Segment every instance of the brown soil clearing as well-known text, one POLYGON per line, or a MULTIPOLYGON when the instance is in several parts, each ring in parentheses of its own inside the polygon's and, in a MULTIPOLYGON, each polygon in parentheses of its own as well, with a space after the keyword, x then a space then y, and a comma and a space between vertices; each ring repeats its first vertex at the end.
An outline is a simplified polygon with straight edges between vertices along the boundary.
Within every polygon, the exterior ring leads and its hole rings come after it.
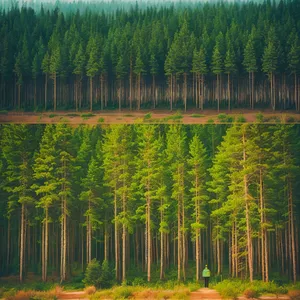
POLYGON ((133 124, 137 123, 152 124, 170 124, 174 123, 189 124, 205 124, 212 119, 216 123, 222 123, 217 116, 221 113, 236 118, 243 116, 247 122, 251 123, 256 121, 257 113, 262 112, 266 120, 264 123, 275 123, 275 121, 294 123, 300 122, 300 115, 293 111, 275 112, 269 110, 261 111, 245 110, 237 109, 229 112, 227 111, 222 111, 218 112, 214 110, 207 110, 203 111, 195 110, 191 110, 184 113, 180 113, 180 117, 176 118, 176 112, 161 111, 157 110, 153 111, 110 111, 94 112, 91 114, 88 112, 79 112, 65 111, 41 113, 8 112, 7 114, 0 114, 0 123, 33 124, 47 124, 66 123, 71 125, 88 124, 86 125, 107 124, 133 124))

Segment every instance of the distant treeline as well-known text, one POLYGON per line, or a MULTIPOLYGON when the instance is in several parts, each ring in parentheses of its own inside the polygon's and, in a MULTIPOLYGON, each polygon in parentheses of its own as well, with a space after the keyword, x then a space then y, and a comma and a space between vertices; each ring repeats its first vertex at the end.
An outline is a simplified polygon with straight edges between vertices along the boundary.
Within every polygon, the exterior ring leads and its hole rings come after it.
POLYGON ((0 107, 6 109, 40 110, 45 109, 76 109, 86 108, 93 109, 126 108, 135 109, 155 107, 166 108, 197 108, 268 107, 274 109, 293 109, 300 110, 300 95, 298 74, 300 70, 300 2, 296 0, 274 2, 268 1, 261 3, 250 2, 216 3, 179 3, 167 6, 130 4, 130 8, 108 9, 107 3, 93 4, 89 7, 86 3, 59 3, 58 7, 48 8, 42 7, 36 11, 30 7, 13 5, 9 10, 0 10, 0 53, 1 57, 0 70, 1 74, 0 107))
POLYGON ((216 279, 224 276, 254 279, 288 281, 296 281, 300 274, 299 254, 300 220, 300 194, 299 157, 300 126, 248 124, 224 126, 211 124, 202 126, 168 125, 144 125, 80 126, 75 128, 64 124, 51 125, 1 125, 0 131, 0 276, 19 275, 21 281, 33 274, 40 275, 43 281, 59 279, 63 282, 84 271, 88 263, 94 258, 101 262, 108 261, 117 282, 131 282, 136 276, 148 281, 169 280, 200 280, 203 267, 207 263, 216 279))

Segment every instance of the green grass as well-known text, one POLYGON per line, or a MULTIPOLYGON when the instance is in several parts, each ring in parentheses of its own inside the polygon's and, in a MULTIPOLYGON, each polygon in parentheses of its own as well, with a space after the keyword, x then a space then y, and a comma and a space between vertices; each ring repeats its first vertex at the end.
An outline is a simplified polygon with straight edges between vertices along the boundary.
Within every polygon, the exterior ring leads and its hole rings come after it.
POLYGON ((130 114, 124 114, 124 117, 134 117, 134 115, 130 114))
POLYGON ((97 122, 99 123, 103 123, 105 121, 103 117, 100 117, 97 122))
POLYGON ((84 118, 89 118, 95 116, 95 114, 89 113, 85 113, 81 114, 81 117, 84 118))
POLYGON ((8 111, 6 110, 0 110, 0 114, 3 115, 7 115, 8 113, 8 111))
POLYGON ((268 294, 274 295, 276 296, 280 294, 287 294, 289 290, 288 286, 281 286, 272 281, 268 282, 264 282, 260 280, 254 280, 252 283, 248 281, 235 279, 227 279, 221 282, 220 282, 213 286, 220 294, 224 298, 229 298, 236 299, 238 296, 245 295, 245 297, 250 298, 254 295, 258 297, 258 296, 268 294))
POLYGON ((53 118, 59 116, 56 114, 49 114, 49 118, 53 118))
POLYGON ((180 111, 177 111, 175 114, 168 116, 163 119, 165 121, 174 120, 172 121, 181 120, 183 117, 180 111))
POLYGON ((200 118, 205 116, 201 114, 200 114, 192 114, 191 117, 196 118, 200 118))

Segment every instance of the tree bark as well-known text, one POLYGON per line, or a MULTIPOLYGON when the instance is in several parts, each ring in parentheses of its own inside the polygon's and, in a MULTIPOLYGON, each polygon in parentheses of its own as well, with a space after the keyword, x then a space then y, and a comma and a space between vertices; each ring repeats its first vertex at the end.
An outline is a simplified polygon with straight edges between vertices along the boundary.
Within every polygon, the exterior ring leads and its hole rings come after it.
MULTIPOLYGON (((243 177, 244 185, 244 197, 245 205, 246 225, 247 245, 248 259, 248 263, 250 282, 254 281, 253 280, 253 258, 252 251, 253 253, 252 246, 251 232, 250 219, 249 203, 248 186, 248 181, 247 174, 244 174, 244 179, 243 177)), ((242 135, 243 143, 243 159, 244 165, 246 161, 246 147, 245 132, 243 132, 243 137, 242 135)), ((243 168, 245 169, 245 165, 244 166, 243 168)))

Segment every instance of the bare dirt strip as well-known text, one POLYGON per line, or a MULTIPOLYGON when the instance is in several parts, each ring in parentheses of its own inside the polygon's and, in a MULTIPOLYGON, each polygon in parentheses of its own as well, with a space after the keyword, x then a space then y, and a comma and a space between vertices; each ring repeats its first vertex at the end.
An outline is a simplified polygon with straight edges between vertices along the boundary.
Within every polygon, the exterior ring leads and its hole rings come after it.
POLYGON ((258 113, 262 113, 264 117, 265 121, 263 122, 268 124, 277 122, 288 123, 300 123, 300 114, 298 114, 293 111, 274 112, 269 110, 245 110, 237 109, 229 112, 224 110, 218 113, 216 110, 206 110, 202 111, 196 110, 190 110, 186 112, 181 112, 161 110, 153 110, 133 111, 125 110, 120 112, 118 111, 84 112, 66 111, 38 113, 12 112, 4 113, 0 113, 0 123, 33 124, 47 124, 66 123, 72 125, 86 124, 90 125, 103 124, 136 124, 140 123, 165 124, 179 123, 184 124, 205 124, 212 120, 216 123, 227 123, 223 121, 220 121, 219 114, 225 114, 232 117, 236 120, 242 117, 246 120, 246 122, 252 123, 256 121, 258 113))
POLYGON ((221 297, 219 293, 215 290, 207 288, 202 288, 198 290, 190 293, 190 300, 205 299, 210 299, 208 300, 215 299, 221 299, 221 297))

